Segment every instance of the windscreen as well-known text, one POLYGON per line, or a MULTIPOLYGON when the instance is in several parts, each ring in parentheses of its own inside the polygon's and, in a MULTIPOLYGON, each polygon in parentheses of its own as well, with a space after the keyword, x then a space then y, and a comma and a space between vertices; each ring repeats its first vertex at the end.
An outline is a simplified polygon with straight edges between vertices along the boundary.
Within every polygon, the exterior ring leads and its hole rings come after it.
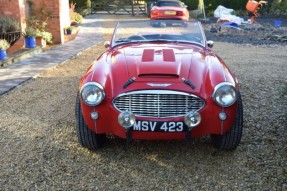
POLYGON ((119 22, 116 27, 113 37, 112 42, 112 47, 120 44, 138 42, 136 43, 155 42, 165 42, 176 43, 180 42, 187 43, 192 43, 200 45, 205 47, 205 36, 200 23, 196 21, 190 22, 174 20, 142 20, 138 21, 119 22))

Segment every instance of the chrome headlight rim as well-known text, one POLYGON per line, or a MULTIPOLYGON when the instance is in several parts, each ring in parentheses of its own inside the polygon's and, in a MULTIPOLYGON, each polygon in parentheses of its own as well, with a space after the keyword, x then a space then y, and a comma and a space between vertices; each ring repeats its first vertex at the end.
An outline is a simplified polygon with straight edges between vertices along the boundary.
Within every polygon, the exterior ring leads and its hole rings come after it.
POLYGON ((227 82, 224 82, 220 83, 215 86, 214 91, 212 95, 212 97, 216 104, 217 103, 219 106, 224 107, 229 107, 233 105, 237 100, 238 95, 237 91, 235 87, 232 83, 227 82), (229 92, 233 93, 235 95, 231 97, 233 98, 233 99, 227 103, 226 104, 222 102, 219 101, 222 99, 218 99, 219 94, 218 94, 220 90, 221 90, 226 87, 229 87, 229 92))
POLYGON ((123 111, 125 112, 120 113, 118 117, 118 122, 123 128, 128 129, 132 127, 135 123, 136 119, 134 114, 132 112, 128 111, 123 111))
POLYGON ((105 98, 105 94, 104 89, 102 85, 96 82, 89 82, 85 83, 82 87, 80 91, 80 95, 81 99, 86 105, 91 106, 96 106, 100 104, 104 99, 105 98), (87 90, 88 86, 89 88, 90 86, 95 87, 100 91, 100 95, 98 99, 94 101, 90 102, 85 99, 83 95, 84 91, 87 90))

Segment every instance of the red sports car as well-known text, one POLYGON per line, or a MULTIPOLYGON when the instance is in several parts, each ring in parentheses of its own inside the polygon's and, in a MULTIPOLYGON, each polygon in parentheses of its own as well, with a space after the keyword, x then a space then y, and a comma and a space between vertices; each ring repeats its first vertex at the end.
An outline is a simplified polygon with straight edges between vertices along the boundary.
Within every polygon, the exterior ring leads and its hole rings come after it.
POLYGON ((176 0, 160 0, 151 8, 150 13, 150 17, 152 20, 167 19, 174 19, 188 21, 189 19, 189 12, 183 2, 176 0))
POLYGON ((200 21, 188 22, 173 20, 145 20, 140 21, 131 21, 119 22, 115 28, 111 41, 106 44, 107 49, 88 69, 80 81, 79 90, 76 105, 76 126, 79 144, 93 150, 102 146, 106 138, 106 134, 111 134, 129 141, 135 139, 156 139, 161 140, 165 139, 182 140, 188 141, 192 138, 210 135, 215 147, 220 149, 231 150, 235 149, 241 140, 243 124, 243 108, 237 79, 220 58, 211 50, 212 42, 207 42, 200 21))

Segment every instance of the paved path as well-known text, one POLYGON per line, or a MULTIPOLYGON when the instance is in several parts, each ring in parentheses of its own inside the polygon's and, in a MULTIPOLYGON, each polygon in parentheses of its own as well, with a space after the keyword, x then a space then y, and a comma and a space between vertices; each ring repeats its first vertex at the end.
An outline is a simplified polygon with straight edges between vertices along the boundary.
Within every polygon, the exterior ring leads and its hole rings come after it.
POLYGON ((86 17, 81 25, 81 28, 76 38, 73 40, 42 53, 30 58, 12 64, 4 68, 0 68, 0 95, 1 95, 16 87, 22 83, 28 80, 37 76, 48 68, 55 66, 68 60, 72 58, 88 48, 97 44, 102 41, 103 37, 102 32, 103 30, 100 23, 101 19, 98 15, 91 15, 86 17))

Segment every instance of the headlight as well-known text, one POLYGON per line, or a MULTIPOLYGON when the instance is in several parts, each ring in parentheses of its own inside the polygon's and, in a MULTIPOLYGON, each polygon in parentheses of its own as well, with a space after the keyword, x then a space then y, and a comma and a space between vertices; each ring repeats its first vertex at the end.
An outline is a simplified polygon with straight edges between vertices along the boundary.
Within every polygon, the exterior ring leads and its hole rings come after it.
POLYGON ((223 107, 227 107, 230 106, 236 102, 237 98, 237 92, 235 88, 232 84, 227 82, 224 82, 217 85, 216 86, 212 96, 215 102, 219 105, 223 107))
POLYGON ((105 97, 105 95, 103 87, 99 84, 95 82, 87 82, 82 88, 80 92, 81 98, 85 103, 86 104, 90 106, 95 106, 101 103, 102 101, 105 97))

